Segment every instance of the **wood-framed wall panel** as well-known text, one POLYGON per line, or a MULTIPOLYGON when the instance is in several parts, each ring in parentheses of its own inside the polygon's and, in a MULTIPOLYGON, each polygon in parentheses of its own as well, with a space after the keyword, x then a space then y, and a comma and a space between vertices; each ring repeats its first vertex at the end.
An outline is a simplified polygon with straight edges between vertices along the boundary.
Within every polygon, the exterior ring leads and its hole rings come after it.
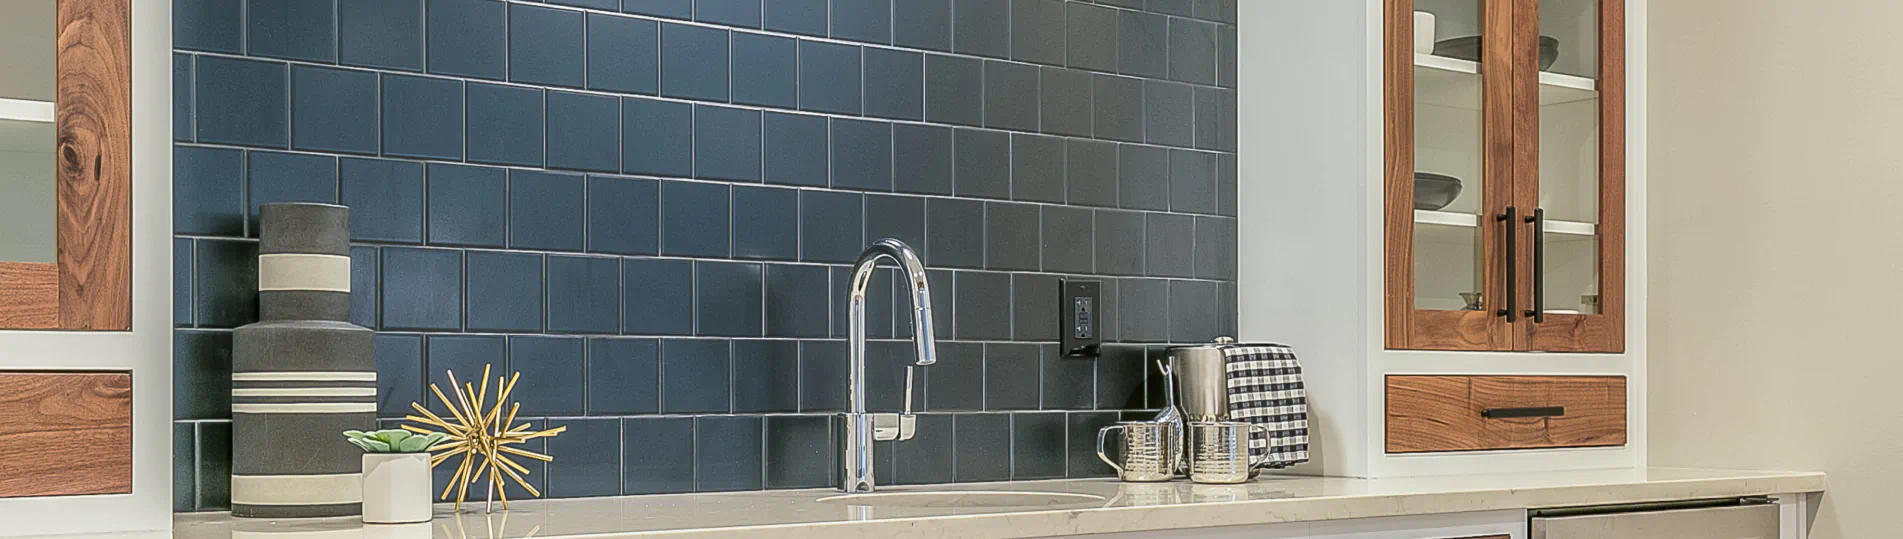
POLYGON ((131 0, 59 0, 57 22, 56 113, 56 262, 52 264, 0 263, 0 329, 49 329, 122 331, 131 329, 131 76, 131 0), (47 268, 52 268, 56 285, 50 296, 45 289, 47 268))

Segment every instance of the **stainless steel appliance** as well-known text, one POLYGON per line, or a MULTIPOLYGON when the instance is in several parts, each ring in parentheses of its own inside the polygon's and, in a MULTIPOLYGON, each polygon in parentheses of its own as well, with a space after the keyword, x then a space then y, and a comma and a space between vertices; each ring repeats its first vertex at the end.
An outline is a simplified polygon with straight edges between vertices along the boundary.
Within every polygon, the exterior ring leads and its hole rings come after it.
POLYGON ((916 417, 913 412, 913 390, 916 367, 933 365, 936 359, 931 294, 924 265, 910 246, 895 238, 885 238, 875 242, 863 251, 854 267, 849 295, 848 370, 845 382, 849 405, 844 415, 843 465, 840 490, 850 493, 874 492, 873 446, 875 441, 906 441, 915 437, 916 417), (905 366, 902 413, 867 413, 866 317, 868 290, 874 270, 880 261, 890 259, 898 265, 908 287, 907 291, 913 302, 913 338, 916 354, 914 362, 905 366))
POLYGON ((1175 452, 1181 445, 1176 441, 1177 433, 1173 424, 1143 421, 1135 422, 1122 422, 1101 428, 1097 437, 1097 457, 1117 470, 1119 479, 1129 482, 1156 482, 1169 481, 1174 477, 1175 465, 1175 452), (1114 460, 1109 457, 1106 451, 1107 436, 1113 431, 1121 431, 1122 449, 1121 459, 1114 460))
POLYGON ((1615 506, 1537 510, 1533 512, 1530 524, 1531 539, 1777 539, 1780 534, 1778 506, 1764 498, 1729 499, 1615 506))
POLYGON ((1221 348, 1234 342, 1225 337, 1212 344, 1173 347, 1168 350, 1169 363, 1175 379, 1177 403, 1187 421, 1225 421, 1230 419, 1227 370, 1227 359, 1221 348))

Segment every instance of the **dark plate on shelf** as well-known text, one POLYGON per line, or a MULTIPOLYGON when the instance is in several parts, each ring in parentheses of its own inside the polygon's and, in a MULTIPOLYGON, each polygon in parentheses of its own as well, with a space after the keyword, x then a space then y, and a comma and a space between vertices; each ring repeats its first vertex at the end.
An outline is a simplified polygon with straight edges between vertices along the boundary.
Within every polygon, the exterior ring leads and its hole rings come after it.
POLYGON ((1439 210, 1449 205, 1458 197, 1462 190, 1462 182, 1457 178, 1445 175, 1425 172, 1416 172, 1414 176, 1415 187, 1414 194, 1414 208, 1418 210, 1439 210))
MULTIPOLYGON (((1434 55, 1443 56, 1472 61, 1479 62, 1482 54, 1482 36, 1468 36, 1443 40, 1437 43, 1434 48, 1434 55)), ((1540 36, 1540 45, 1539 70, 1544 71, 1550 68, 1558 60, 1560 43, 1557 38, 1546 36, 1540 36)))

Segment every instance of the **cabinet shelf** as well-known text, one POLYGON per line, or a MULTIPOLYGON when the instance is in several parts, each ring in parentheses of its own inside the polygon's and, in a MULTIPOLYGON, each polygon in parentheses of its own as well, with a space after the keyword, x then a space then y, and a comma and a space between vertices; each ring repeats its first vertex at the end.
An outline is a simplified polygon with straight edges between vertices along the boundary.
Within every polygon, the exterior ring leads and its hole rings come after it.
MULTIPOLYGON (((1481 108, 1479 66, 1476 62, 1437 55, 1415 54, 1414 58, 1416 82, 1416 101, 1422 104, 1476 110, 1481 108)), ((1540 102, 1543 107, 1598 99, 1597 83, 1595 79, 1542 71, 1539 75, 1540 102)))
MULTIPOLYGON (((1417 226, 1417 234, 1424 243, 1453 243, 1468 244, 1474 241, 1473 230, 1478 225, 1478 216, 1473 214, 1416 209, 1414 213, 1414 221, 1417 226)), ((1547 219, 1544 226, 1548 242, 1566 242, 1592 239, 1597 233, 1597 226, 1593 223, 1547 219)))

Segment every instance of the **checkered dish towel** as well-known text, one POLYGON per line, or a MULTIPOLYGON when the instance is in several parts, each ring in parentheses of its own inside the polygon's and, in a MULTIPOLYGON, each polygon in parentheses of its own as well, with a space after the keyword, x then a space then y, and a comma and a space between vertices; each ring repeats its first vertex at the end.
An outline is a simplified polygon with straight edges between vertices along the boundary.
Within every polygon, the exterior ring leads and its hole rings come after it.
POLYGON ((1233 344, 1223 349, 1225 357, 1230 414, 1233 420, 1267 426, 1268 434, 1253 430, 1250 435, 1250 452, 1252 459, 1261 459, 1265 453, 1269 457, 1258 467, 1280 469, 1307 462, 1309 458, 1308 408, 1302 370, 1293 349, 1287 345, 1268 343, 1233 344))

